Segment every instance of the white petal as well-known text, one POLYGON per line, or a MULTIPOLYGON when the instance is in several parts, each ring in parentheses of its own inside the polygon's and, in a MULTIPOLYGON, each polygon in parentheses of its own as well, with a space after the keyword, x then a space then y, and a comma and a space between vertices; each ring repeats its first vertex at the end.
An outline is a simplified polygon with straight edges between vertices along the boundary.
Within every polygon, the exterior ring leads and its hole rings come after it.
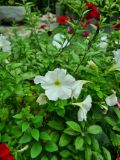
POLYGON ((58 49, 61 49, 62 47, 63 46, 59 43, 53 40, 52 42, 53 46, 54 46, 58 49))
POLYGON ((68 88, 63 86, 63 88, 62 86, 59 90, 59 98, 62 99, 67 99, 71 97, 71 94, 72 90, 68 88))
POLYGON ((73 98, 77 99, 78 98, 81 92, 83 84, 87 83, 88 81, 83 80, 80 80, 76 81, 73 87, 72 92, 71 98, 75 97, 73 98))
POLYGON ((88 112, 92 106, 92 99, 90 95, 88 95, 84 101, 82 103, 82 107, 86 109, 88 112))
POLYGON ((106 103, 108 106, 112 106, 116 105, 118 100, 117 101, 116 93, 113 93, 113 94, 109 96, 105 99, 106 103))
POLYGON ((75 78, 69 74, 67 74, 63 80, 63 84, 62 82, 63 86, 69 86, 67 87, 72 89, 72 87, 73 87, 75 82, 75 78))
POLYGON ((107 41, 107 36, 102 36, 101 39, 101 41, 107 41))
POLYGON ((41 83, 43 79, 43 76, 39 76, 39 75, 34 78, 34 83, 37 84, 41 83))
POLYGON ((84 108, 80 108, 78 111, 78 121, 82 121, 85 120, 86 122, 87 118, 87 112, 84 108))
POLYGON ((51 87, 50 89, 49 87, 49 89, 45 91, 45 95, 47 96, 49 100, 53 100, 54 101, 58 100, 59 96, 59 90, 57 88, 56 90, 51 87))

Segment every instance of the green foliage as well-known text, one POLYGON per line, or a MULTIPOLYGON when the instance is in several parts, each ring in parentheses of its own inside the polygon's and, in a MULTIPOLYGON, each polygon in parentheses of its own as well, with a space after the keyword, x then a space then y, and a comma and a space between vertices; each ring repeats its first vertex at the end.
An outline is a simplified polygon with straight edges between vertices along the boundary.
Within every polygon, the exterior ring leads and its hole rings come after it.
MULTIPOLYGON (((31 13, 30 9, 31 7, 31 3, 26 3, 25 7, 27 11, 26 20, 26 25, 31 34, 27 37, 20 37, 16 30, 14 30, 12 36, 8 37, 12 45, 12 49, 11 53, 8 53, 0 51, 0 130, 0 143, 7 143, 10 147, 11 151, 15 156, 15 160, 27 160, 25 159, 46 160, 107 160, 116 159, 120 149, 120 111, 116 106, 107 106, 105 99, 115 91, 118 98, 120 97, 120 90, 119 85, 120 79, 120 75, 119 71, 113 70, 111 68, 115 63, 112 51, 119 49, 118 39, 120 32, 113 30, 112 34, 104 33, 102 29, 98 34, 95 29, 91 30, 90 36, 86 38, 81 35, 85 29, 79 26, 77 20, 72 25, 75 32, 71 35, 67 33, 66 26, 59 26, 52 31, 51 35, 48 34, 49 32, 45 30, 47 32, 42 32, 40 28, 36 28, 39 18, 36 13, 31 13), (39 105, 37 102, 38 97, 46 91, 39 85, 41 84, 35 85, 33 81, 36 75, 44 76, 48 71, 52 71, 56 68, 61 68, 65 69, 77 80, 85 80, 88 82, 83 87, 79 96, 77 99, 71 98, 64 100, 51 101, 46 95, 46 104, 39 105), (70 45, 59 50, 52 45, 53 36, 59 32, 63 34, 68 38, 70 45), (92 97, 92 106, 86 115, 86 112, 88 103, 80 105, 88 94, 92 97), (101 39, 104 35, 107 35, 108 41, 108 45, 106 49, 104 49, 99 46, 101 39), (86 116, 86 120, 79 121, 77 116, 80 109, 83 111, 82 116, 86 116), (74 106, 75 102, 79 104, 78 106, 74 106)), ((100 20, 100 25, 108 25, 104 21, 100 20)), ((76 4, 75 7, 81 7, 76 4)), ((95 2, 99 7, 99 3, 95 2)), ((81 9, 81 14, 83 14, 81 9)))

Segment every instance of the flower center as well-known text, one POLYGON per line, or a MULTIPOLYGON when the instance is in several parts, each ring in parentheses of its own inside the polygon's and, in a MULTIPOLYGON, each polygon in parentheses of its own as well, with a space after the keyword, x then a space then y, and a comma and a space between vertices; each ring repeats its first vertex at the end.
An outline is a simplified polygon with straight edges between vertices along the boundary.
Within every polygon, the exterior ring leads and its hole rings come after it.
POLYGON ((61 85, 61 81, 57 80, 55 81, 54 82, 55 87, 56 86, 60 86, 61 85))

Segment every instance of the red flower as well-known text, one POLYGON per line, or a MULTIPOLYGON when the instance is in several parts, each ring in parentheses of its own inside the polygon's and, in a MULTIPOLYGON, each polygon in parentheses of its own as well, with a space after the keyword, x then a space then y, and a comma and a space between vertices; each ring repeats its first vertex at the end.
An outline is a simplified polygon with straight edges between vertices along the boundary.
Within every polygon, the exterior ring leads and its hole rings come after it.
POLYGON ((88 37, 90 33, 88 31, 84 31, 82 34, 83 37, 88 37))
POLYGON ((1 145, 0 143, 0 160, 14 160, 14 158, 10 153, 10 151, 6 144, 2 143, 1 145))
POLYGON ((89 10, 91 10, 86 14, 86 18, 87 20, 90 19, 94 19, 99 20, 100 18, 100 13, 96 6, 95 6, 91 3, 86 3, 86 5, 88 9, 89 10))
POLYGON ((58 24, 67 24, 68 20, 68 18, 64 16, 59 16, 57 20, 58 24))
POLYGON ((120 24, 114 24, 113 27, 115 30, 120 30, 120 24))
POLYGON ((120 157, 117 157, 116 160, 120 160, 120 157))

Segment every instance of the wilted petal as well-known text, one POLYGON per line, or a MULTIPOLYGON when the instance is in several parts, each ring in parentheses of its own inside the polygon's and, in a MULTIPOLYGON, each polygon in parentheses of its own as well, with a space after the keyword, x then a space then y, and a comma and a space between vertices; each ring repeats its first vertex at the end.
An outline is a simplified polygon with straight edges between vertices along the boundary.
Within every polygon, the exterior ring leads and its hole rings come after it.
POLYGON ((41 95, 37 98, 36 102, 40 104, 38 105, 43 105, 47 103, 46 97, 45 94, 41 93, 43 94, 39 94, 41 95))
POLYGON ((109 96, 105 99, 106 103, 108 106, 112 106, 116 105, 118 100, 117 101, 116 93, 113 93, 113 94, 109 96))

